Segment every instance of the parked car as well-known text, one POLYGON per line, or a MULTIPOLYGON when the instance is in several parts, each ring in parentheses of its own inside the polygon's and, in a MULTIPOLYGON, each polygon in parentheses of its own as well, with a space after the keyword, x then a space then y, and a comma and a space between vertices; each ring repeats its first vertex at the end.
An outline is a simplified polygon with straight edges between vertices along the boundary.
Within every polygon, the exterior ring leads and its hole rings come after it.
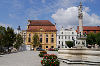
POLYGON ((58 51, 58 48, 49 48, 48 51, 58 51))
POLYGON ((49 48, 48 51, 55 51, 55 49, 51 48, 49 48))
POLYGON ((35 50, 40 51, 45 51, 45 50, 41 48, 38 48, 35 50))

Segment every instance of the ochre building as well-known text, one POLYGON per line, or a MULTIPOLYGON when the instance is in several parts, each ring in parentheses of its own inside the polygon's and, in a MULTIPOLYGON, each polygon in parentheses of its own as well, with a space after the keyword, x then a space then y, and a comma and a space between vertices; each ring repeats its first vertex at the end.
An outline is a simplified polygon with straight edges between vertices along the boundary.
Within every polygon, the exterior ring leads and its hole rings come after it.
POLYGON ((26 41, 26 43, 25 43, 28 47, 33 48, 33 43, 32 45, 33 39, 33 37, 35 33, 38 34, 40 41, 41 45, 39 46, 43 48, 41 49, 46 49, 47 50, 49 48, 56 48, 56 33, 57 31, 56 26, 49 21, 47 20, 28 20, 29 24, 27 26, 26 41))

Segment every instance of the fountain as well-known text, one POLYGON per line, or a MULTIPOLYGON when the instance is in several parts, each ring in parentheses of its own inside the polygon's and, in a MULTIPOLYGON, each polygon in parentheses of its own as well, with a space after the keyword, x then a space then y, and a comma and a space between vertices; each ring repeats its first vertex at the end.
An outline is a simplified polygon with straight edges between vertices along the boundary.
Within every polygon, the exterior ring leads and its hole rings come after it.
POLYGON ((79 24, 79 29, 78 33, 79 33, 77 37, 77 45, 76 43, 75 47, 71 48, 62 48, 58 50, 58 56, 59 60, 60 60, 69 64, 95 64, 93 65, 97 64, 95 65, 100 65, 100 49, 98 48, 93 48, 89 49, 91 48, 86 48, 86 36, 83 35, 83 26, 82 28, 83 24, 83 17, 82 8, 82 4, 80 1, 80 4, 78 8, 78 12, 79 24))

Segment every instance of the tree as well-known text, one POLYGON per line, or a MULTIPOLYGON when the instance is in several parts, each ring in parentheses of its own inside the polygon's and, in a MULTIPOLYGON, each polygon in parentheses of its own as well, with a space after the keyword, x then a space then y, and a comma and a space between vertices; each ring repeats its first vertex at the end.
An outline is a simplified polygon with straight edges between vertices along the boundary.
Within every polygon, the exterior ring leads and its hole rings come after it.
POLYGON ((13 29, 11 27, 7 27, 6 34, 5 33, 6 38, 6 42, 5 46, 8 48, 8 52, 10 52, 9 48, 14 45, 12 44, 15 42, 16 36, 13 29))
POLYGON ((86 38, 87 44, 94 45, 96 42, 96 38, 95 40, 96 36, 94 33, 91 33, 87 35, 87 40, 86 38))
POLYGON ((35 51, 36 49, 36 47, 40 45, 40 43, 39 38, 37 34, 36 33, 33 37, 33 43, 32 41, 33 45, 35 51))
POLYGON ((5 44, 5 36, 6 28, 1 26, 0 27, 0 52, 3 52, 3 48, 5 44))
POLYGON ((21 45, 22 45, 23 41, 23 39, 21 35, 19 34, 17 34, 16 37, 16 39, 14 47, 18 50, 21 45))
POLYGON ((96 34, 96 39, 95 37, 96 41, 96 45, 97 43, 100 47, 100 32, 96 34))
POLYGON ((72 41, 67 41, 65 42, 66 44, 69 48, 73 47, 74 42, 72 41))

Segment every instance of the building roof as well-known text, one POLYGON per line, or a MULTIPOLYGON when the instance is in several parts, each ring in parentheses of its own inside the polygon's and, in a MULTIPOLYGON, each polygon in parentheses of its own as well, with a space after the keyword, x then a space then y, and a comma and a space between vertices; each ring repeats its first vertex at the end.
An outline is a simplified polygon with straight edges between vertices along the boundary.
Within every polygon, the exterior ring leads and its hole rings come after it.
MULTIPOLYGON (((89 31, 94 30, 98 30, 96 31, 100 30, 100 26, 83 26, 83 30, 85 31, 86 30, 91 30, 89 31)), ((79 26, 78 25, 77 30, 79 30, 79 26)))
POLYGON ((43 31, 57 31, 56 26, 49 21, 47 20, 28 20, 28 22, 30 22, 28 26, 27 32, 28 31, 34 32, 43 31))
POLYGON ((83 26, 83 30, 100 30, 100 26, 83 26))
POLYGON ((54 24, 53 24, 48 20, 28 20, 29 24, 29 26, 54 26, 54 24))

